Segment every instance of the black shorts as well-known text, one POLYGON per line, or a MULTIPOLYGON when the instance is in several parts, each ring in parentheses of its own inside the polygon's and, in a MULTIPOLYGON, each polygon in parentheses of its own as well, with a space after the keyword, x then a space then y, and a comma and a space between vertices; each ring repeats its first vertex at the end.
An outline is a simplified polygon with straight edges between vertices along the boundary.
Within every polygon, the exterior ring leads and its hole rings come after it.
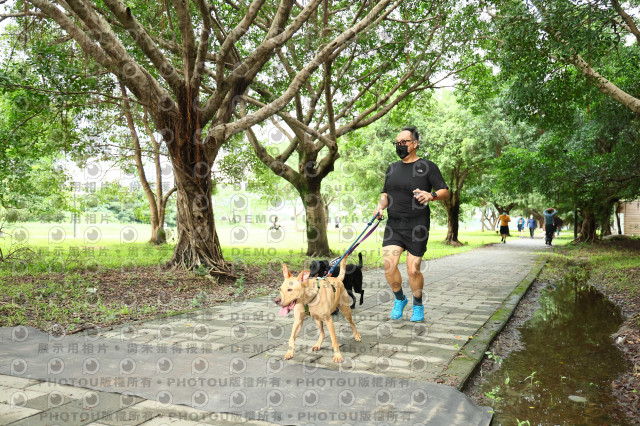
POLYGON ((429 232, 425 226, 418 226, 412 229, 393 229, 389 226, 386 226, 384 232, 383 247, 391 245, 399 246, 403 248, 413 255, 418 257, 422 257, 426 251, 429 234, 429 232))
POLYGON ((523 225, 517 225, 518 231, 523 231, 523 225))
POLYGON ((507 226, 500 226, 500 232, 501 236, 502 234, 506 235, 510 235, 509 231, 509 227, 507 226))

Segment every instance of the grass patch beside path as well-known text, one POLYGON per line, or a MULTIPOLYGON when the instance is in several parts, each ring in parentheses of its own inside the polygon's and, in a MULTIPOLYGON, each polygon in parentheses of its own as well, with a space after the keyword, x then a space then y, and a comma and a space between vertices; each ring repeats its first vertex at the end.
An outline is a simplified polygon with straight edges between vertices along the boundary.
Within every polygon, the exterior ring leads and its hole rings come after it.
MULTIPOLYGON (((633 315, 640 312, 640 239, 634 238, 633 239, 611 240, 604 240, 595 244, 569 244, 556 249, 554 253, 548 255, 548 269, 545 273, 556 274, 562 274, 569 268, 578 269, 587 276, 589 284, 594 285, 619 305, 628 314, 633 315)), ((640 316, 636 316, 635 326, 640 330, 640 316)))
MULTIPOLYGON (((143 242, 121 243, 116 232, 110 239, 106 231, 98 244, 88 245, 81 239, 69 239, 57 244, 39 237, 34 230, 26 244, 19 245, 8 235, 0 239, 0 248, 5 256, 17 247, 29 248, 13 261, 0 263, 0 326, 31 326, 52 334, 73 333, 87 328, 106 327, 163 314, 172 314, 205 307, 232 300, 243 300, 267 294, 278 288, 281 282, 281 266, 285 261, 293 272, 307 268, 311 260, 305 255, 306 245, 293 242, 286 244, 269 244, 266 239, 250 241, 254 246, 240 246, 223 242, 223 254, 226 260, 232 262, 237 279, 226 277, 208 277, 204 270, 188 271, 170 271, 163 267, 173 253, 173 245, 156 246, 143 242)), ((478 232, 461 234, 460 241, 467 243, 459 248, 444 244, 445 230, 431 232, 426 259, 433 259, 470 250, 500 240, 495 234, 478 232)), ((356 250, 362 252, 365 268, 382 268, 381 235, 374 234, 356 250)), ((338 231, 329 231, 330 246, 340 254, 347 249, 355 236, 350 240, 343 239, 338 231)), ((22 224, 24 230, 30 224, 22 224)), ((355 256, 349 262, 358 261, 355 256)))

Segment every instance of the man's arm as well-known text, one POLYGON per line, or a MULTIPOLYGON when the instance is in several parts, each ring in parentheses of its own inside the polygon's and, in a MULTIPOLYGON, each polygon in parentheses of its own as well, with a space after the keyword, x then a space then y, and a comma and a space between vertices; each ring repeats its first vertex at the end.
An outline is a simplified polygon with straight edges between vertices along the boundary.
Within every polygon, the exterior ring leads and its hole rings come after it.
POLYGON ((379 214, 378 215, 377 218, 380 219, 382 218, 384 209, 388 208, 388 200, 387 193, 382 193, 380 198, 376 207, 375 213, 379 214))
POLYGON ((449 190, 446 188, 435 191, 437 197, 433 197, 430 192, 417 189, 414 190, 414 196, 421 204, 425 204, 431 201, 434 201, 446 199, 449 197, 449 190))
POLYGON ((447 199, 449 196, 449 190, 446 188, 441 189, 436 191, 435 190, 437 197, 431 199, 430 201, 434 201, 447 199))

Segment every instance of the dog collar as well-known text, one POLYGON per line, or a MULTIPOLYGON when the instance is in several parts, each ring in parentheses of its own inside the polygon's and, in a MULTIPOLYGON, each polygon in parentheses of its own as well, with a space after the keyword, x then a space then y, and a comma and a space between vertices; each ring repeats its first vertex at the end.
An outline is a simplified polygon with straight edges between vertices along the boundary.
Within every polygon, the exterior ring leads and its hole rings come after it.
MULTIPOLYGON (((319 293, 321 287, 320 286, 320 280, 326 280, 326 278, 324 277, 317 279, 317 290, 318 290, 312 299, 306 304, 304 304, 305 311, 307 315, 310 315, 310 310, 309 312, 308 304, 312 302, 316 298, 319 293)), ((334 293, 337 291, 332 283, 330 283, 334 293)))
POLYGON ((304 304, 305 312, 308 314, 310 314, 308 306, 308 304, 312 302, 316 298, 319 293, 320 289, 320 287, 319 278, 317 281, 317 290, 318 290, 312 299, 306 304, 304 304))

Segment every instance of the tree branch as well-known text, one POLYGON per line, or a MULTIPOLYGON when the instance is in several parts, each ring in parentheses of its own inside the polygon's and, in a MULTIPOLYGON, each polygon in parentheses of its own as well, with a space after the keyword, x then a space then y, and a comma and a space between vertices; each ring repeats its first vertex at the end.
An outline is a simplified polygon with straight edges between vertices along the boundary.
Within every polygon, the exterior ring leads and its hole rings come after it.
POLYGON ((186 0, 171 0, 176 11, 178 18, 178 23, 181 33, 183 46, 182 50, 183 58, 183 69, 185 81, 190 81, 195 64, 196 53, 195 38, 193 31, 193 26, 191 18, 191 14, 185 1, 186 0))
MULTIPOLYGON (((362 20, 352 27, 346 30, 320 50, 310 62, 301 70, 300 70, 287 89, 279 98, 255 112, 242 118, 239 120, 226 126, 212 129, 208 132, 221 132, 227 137, 237 133, 251 126, 280 111, 293 97, 300 87, 331 53, 345 42, 370 26, 373 22, 377 21, 376 17, 384 11, 384 17, 400 3, 397 0, 390 8, 389 5, 393 0, 380 0, 362 20)), ((286 33, 286 32, 279 35, 278 38, 286 33)))
MULTIPOLYGON (((279 161, 272 157, 267 151, 259 142, 251 127, 245 129, 245 133, 254 151, 262 163, 271 169, 276 175, 284 177, 287 181, 291 182, 295 186, 299 183, 300 175, 282 161, 279 161)), ((244 102, 240 102, 238 110, 240 117, 244 118, 247 115, 246 110, 246 106, 244 102)))
POLYGON ((640 46, 640 31, 635 23, 633 19, 627 12, 623 10, 618 0, 612 0, 612 4, 614 8, 619 15, 625 22, 629 31, 635 36, 637 42, 640 46))
POLYGON ((202 16, 203 22, 198 46, 194 72, 190 82, 191 87, 191 91, 195 93, 201 82, 205 66, 204 61, 207 55, 209 42, 209 36, 212 30, 210 12, 209 7, 206 0, 196 0, 202 16))
POLYGON ((640 99, 634 97, 621 89, 613 83, 598 73, 588 65, 580 55, 573 55, 567 60, 571 63, 591 82, 592 82, 599 91, 617 101, 629 109, 637 115, 640 116, 640 99))
POLYGON ((133 15, 129 7, 125 6, 120 0, 104 0, 105 4, 122 24, 133 36, 134 41, 151 61, 175 93, 178 93, 184 82, 181 77, 163 54, 158 48, 146 31, 133 15))

